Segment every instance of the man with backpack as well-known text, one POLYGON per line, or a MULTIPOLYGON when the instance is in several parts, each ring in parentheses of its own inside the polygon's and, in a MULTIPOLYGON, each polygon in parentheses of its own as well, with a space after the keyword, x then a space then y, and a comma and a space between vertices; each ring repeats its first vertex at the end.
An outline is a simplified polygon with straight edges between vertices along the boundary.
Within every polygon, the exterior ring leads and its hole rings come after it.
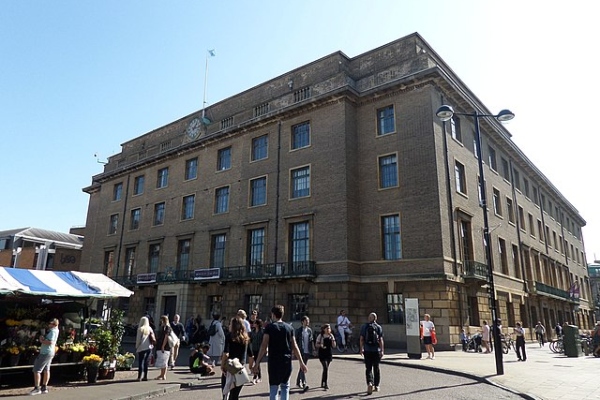
POLYGON ((368 315, 368 322, 362 325, 360 332, 360 353, 364 358, 366 369, 367 395, 380 390, 380 372, 379 363, 384 354, 384 344, 382 327, 377 322, 377 314, 373 312, 368 315))

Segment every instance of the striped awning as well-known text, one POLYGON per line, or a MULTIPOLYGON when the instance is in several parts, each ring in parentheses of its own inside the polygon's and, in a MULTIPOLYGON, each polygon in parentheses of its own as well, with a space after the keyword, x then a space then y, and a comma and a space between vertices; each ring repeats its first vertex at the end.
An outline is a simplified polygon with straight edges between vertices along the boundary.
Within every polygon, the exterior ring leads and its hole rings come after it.
POLYGON ((0 294, 4 295, 21 293, 26 294, 59 297, 88 297, 101 298, 130 297, 133 293, 103 274, 72 271, 56 271, 34 270, 4 267, 0 267, 0 294))

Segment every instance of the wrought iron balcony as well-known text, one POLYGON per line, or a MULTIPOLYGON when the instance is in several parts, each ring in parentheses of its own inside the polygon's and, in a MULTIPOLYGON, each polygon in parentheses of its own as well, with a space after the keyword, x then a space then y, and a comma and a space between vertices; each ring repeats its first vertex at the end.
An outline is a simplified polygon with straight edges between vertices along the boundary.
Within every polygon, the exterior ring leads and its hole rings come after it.
POLYGON ((571 296, 568 291, 553 287, 542 283, 535 280, 535 290, 536 294, 556 297, 577 303, 579 303, 579 299, 571 296))
POLYGON ((163 283, 217 282, 221 283, 232 282, 278 280, 293 278, 302 278, 310 280, 316 278, 316 263, 313 261, 303 261, 305 262, 280 263, 238 266, 218 268, 203 268, 192 270, 174 270, 170 269, 164 272, 139 274, 126 276, 121 276, 113 278, 115 281, 124 286, 153 285, 163 283))
POLYGON ((464 268, 463 277, 465 279, 473 279, 487 282, 489 273, 488 265, 482 263, 470 260, 464 260, 463 263, 464 268))

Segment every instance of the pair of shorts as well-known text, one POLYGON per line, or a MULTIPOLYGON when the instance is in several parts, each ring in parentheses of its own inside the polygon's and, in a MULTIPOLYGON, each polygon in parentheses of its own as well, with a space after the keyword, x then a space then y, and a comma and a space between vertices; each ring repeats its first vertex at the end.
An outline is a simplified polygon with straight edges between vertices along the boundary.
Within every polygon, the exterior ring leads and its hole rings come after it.
POLYGON ((424 336, 423 339, 423 344, 427 345, 431 345, 432 343, 432 337, 430 336, 424 336))
POLYGON ((34 362, 33 371, 38 373, 42 373, 45 370, 49 371, 50 369, 51 363, 54 356, 53 354, 39 354, 36 358, 34 362))

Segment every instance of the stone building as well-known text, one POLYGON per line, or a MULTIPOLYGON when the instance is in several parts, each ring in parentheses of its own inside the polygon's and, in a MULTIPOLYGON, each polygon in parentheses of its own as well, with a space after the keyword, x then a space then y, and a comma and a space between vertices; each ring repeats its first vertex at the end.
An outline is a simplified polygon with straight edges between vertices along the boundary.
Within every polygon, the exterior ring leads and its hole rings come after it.
MULTIPOLYGON (((264 319, 274 303, 286 305, 286 320, 295 321, 307 313, 315 325, 333 321, 343 308, 355 324, 365 321, 369 312, 376 311, 392 346, 405 344, 404 298, 418 298, 422 313, 430 313, 437 327, 440 347, 451 347, 463 326, 474 332, 490 314, 476 159, 474 155, 474 124, 466 117, 443 123, 434 115, 440 104, 450 104, 457 112, 490 112, 421 37, 415 33, 352 58, 338 51, 122 144, 121 152, 113 156, 85 190, 90 196, 82 268, 104 273, 135 291, 135 295, 119 304, 134 322, 147 311, 156 318, 163 313, 208 316, 215 312, 232 317, 238 308, 257 309, 264 319)), ((556 319, 590 324, 589 290, 581 228, 586 223, 579 213, 515 145, 508 130, 493 118, 480 120, 488 197, 494 201, 490 214, 494 278, 500 314, 507 329, 521 319, 530 328, 533 320, 542 319, 549 325, 556 319), (581 283, 581 299, 568 296, 573 282, 581 283)))

